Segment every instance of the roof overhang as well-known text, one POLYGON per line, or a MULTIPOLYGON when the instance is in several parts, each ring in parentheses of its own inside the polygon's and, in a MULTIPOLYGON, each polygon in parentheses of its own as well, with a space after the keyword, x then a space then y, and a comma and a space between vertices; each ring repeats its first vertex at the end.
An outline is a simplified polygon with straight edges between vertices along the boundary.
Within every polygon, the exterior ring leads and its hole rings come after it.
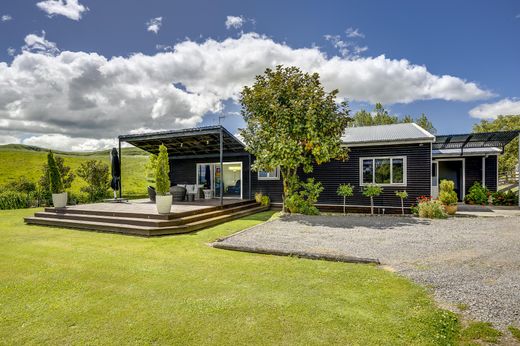
POLYGON ((432 155, 435 151, 440 152, 444 151, 455 155, 462 156, 468 154, 476 155, 479 151, 483 154, 488 154, 492 153, 497 154, 503 153, 504 147, 516 137, 520 134, 520 130, 515 130, 511 131, 506 131, 478 133, 447 135, 442 135, 436 136, 436 140, 432 146, 432 155))
POLYGON ((243 153, 245 149, 244 144, 223 127, 219 126, 213 126, 176 130, 138 134, 120 135, 119 140, 130 144, 156 155, 159 151, 159 147, 162 143, 167 147, 169 155, 176 157, 189 156, 197 156, 214 155, 220 153, 220 136, 222 136, 222 144, 223 150, 226 154, 235 153, 243 153))
MULTIPOLYGON (((502 149, 495 147, 488 147, 484 148, 467 148, 463 150, 463 156, 481 156, 494 155, 498 155, 502 153, 502 149)), ((432 157, 461 157, 461 149, 432 149, 432 157)))

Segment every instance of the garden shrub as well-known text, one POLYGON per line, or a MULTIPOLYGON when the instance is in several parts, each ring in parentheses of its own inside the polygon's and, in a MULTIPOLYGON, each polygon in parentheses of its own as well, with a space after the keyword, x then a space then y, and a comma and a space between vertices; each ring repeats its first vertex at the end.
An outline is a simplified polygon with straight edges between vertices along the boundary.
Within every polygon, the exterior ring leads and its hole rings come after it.
POLYGON ((268 206, 270 203, 270 198, 267 196, 265 195, 261 197, 260 202, 262 206, 268 206))
POLYGON ((416 207, 412 208, 414 214, 422 218, 439 219, 447 217, 444 207, 441 201, 436 199, 431 199, 428 197, 422 196, 418 198, 418 203, 416 207))
POLYGON ((24 193, 12 191, 4 191, 0 193, 0 210, 15 209, 28 208, 32 206, 35 199, 34 193, 24 193))
POLYGON ((397 191, 396 190, 395 195, 401 199, 402 216, 403 215, 405 214, 404 209, 404 199, 406 199, 408 198, 408 194, 406 190, 402 190, 404 191, 397 191))
POLYGON ((82 187, 80 190, 88 195, 88 202, 96 202, 108 197, 109 193, 108 189, 110 185, 109 174, 109 166, 100 161, 96 160, 89 160, 81 164, 77 171, 77 175, 87 182, 87 186, 82 187))
POLYGON ((492 193, 491 198, 492 196, 492 203, 493 205, 502 206, 517 206, 518 204, 518 193, 516 193, 511 190, 507 192, 498 192, 492 193))
MULTIPOLYGON (((47 163, 46 161, 42 167, 42 175, 38 183, 39 187, 38 191, 41 190, 41 196, 42 200, 46 201, 50 201, 51 197, 50 176, 48 161, 47 163)), ((58 156, 54 156, 54 160, 55 162, 62 180, 63 187, 65 190, 70 188, 75 176, 71 171, 70 167, 65 165, 62 157, 58 156)))
POLYGON ((353 187, 349 184, 342 184, 338 186, 337 193, 338 195, 343 197, 343 212, 345 215, 346 211, 346 197, 350 197, 353 196, 353 187))
POLYGON ((478 204, 483 205, 488 204, 490 193, 488 189, 482 186, 479 182, 475 182, 470 188, 468 194, 464 197, 464 201, 469 204, 478 204))
POLYGON ((264 193, 259 192, 255 193, 255 200, 257 203, 261 203, 262 201, 263 194, 264 193))
POLYGON ((367 184, 363 189, 363 190, 362 194, 366 197, 370 197, 371 207, 371 213, 373 216, 374 212, 374 208, 373 197, 379 196, 383 191, 383 189, 381 186, 374 184, 367 184))
POLYGON ((22 176, 14 180, 9 182, 4 186, 4 190, 17 192, 24 193, 28 194, 37 190, 37 187, 35 183, 24 176, 22 176))
POLYGON ((298 190, 293 192, 287 199, 285 202, 287 207, 291 213, 300 213, 306 215, 318 215, 319 211, 315 205, 321 192, 323 191, 323 187, 321 182, 315 182, 314 178, 308 178, 306 182, 298 182, 298 190))
POLYGON ((443 204, 448 206, 455 205, 456 205, 458 201, 458 197, 457 194, 454 190, 454 182, 450 180, 442 179, 439 185, 440 191, 439 195, 439 199, 443 204))
POLYGON ((162 143, 159 147, 159 154, 157 158, 155 178, 156 182, 156 191, 157 195, 161 195, 163 196, 169 193, 170 186, 169 171, 170 173, 169 160, 167 149, 162 143))
POLYGON ((47 158, 47 162, 49 177, 49 185, 51 193, 55 194, 64 193, 64 188, 61 175, 58 167, 55 160, 54 155, 51 150, 48 154, 47 158))

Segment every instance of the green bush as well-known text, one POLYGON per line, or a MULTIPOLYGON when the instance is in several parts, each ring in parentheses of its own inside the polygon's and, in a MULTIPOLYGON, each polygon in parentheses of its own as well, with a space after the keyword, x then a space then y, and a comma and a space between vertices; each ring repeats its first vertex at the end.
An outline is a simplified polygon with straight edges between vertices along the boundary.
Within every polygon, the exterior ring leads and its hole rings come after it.
POLYGON ((263 197, 262 195, 260 202, 262 206, 268 206, 270 203, 270 198, 268 196, 264 195, 263 197))
POLYGON ((510 190, 511 191, 505 192, 498 192, 492 193, 492 203, 493 205, 502 206, 517 206, 518 204, 518 193, 516 193, 510 190))
MULTIPOLYGON (((58 156, 54 156, 54 160, 58 169, 62 182, 64 189, 70 189, 75 176, 71 171, 71 169, 69 166, 65 166, 63 157, 58 156)), ((51 196, 50 177, 50 172, 48 162, 45 162, 42 168, 42 175, 38 183, 42 191, 45 195, 46 199, 50 200, 51 196)))
POLYGON ((24 176, 20 176, 19 178, 13 181, 8 182, 4 187, 5 190, 10 191, 18 192, 27 194, 33 192, 37 190, 36 184, 35 183, 24 176))
POLYGON ((157 155, 151 154, 146 164, 145 165, 145 173, 146 181, 152 184, 155 184, 155 173, 157 169, 157 155))
POLYGON ((373 216, 374 212, 374 208, 373 197, 379 196, 383 191, 383 189, 381 186, 374 184, 369 184, 365 186, 364 186, 362 194, 364 195, 362 196, 368 197, 370 198, 371 206, 371 213, 373 216))
POLYGON ((319 211, 315 205, 321 192, 323 191, 323 187, 321 182, 315 182, 314 178, 308 178, 306 182, 298 182, 298 190, 294 192, 288 197, 286 201, 286 205, 288 209, 291 213, 300 213, 306 215, 318 215, 319 211))
POLYGON ((353 187, 349 184, 342 184, 338 186, 337 193, 338 195, 343 197, 343 212, 345 215, 346 211, 346 197, 350 197, 353 196, 353 187))
POLYGON ((402 216, 403 215, 405 214, 404 209, 404 199, 406 199, 408 198, 408 194, 406 190, 402 190, 404 191, 397 191, 396 190, 395 195, 401 199, 402 216))
POLYGON ((156 193, 159 195, 167 195, 169 192, 170 186, 169 171, 170 173, 169 160, 167 149, 162 143, 159 148, 159 154, 157 158, 156 171, 155 175, 156 185, 156 193))
POLYGON ((445 179, 444 179, 440 181, 439 186, 439 190, 447 192, 454 191, 455 185, 453 181, 445 179))
POLYGON ((426 197, 421 197, 416 207, 412 209, 416 215, 423 218, 438 219, 446 218, 447 216, 442 203, 440 200, 432 200, 426 197))
POLYGON ((255 193, 255 200, 257 203, 261 203, 262 201, 263 194, 264 193, 259 192, 255 193))
POLYGON ((488 204, 490 193, 488 189, 482 186, 479 182, 475 182, 469 189, 469 193, 465 196, 464 201, 469 204, 478 204, 483 205, 488 204))
POLYGON ((5 191, 0 193, 0 210, 15 209, 28 208, 32 206, 35 199, 34 193, 24 193, 12 191, 5 191))
POLYGON ((64 193, 64 188, 61 175, 55 160, 53 152, 49 152, 47 158, 47 162, 49 178, 49 185, 51 193, 55 194, 64 193))
POLYGON ((88 202, 96 202, 108 197, 109 193, 110 180, 109 177, 109 166, 98 160, 89 160, 81 164, 77 171, 77 175, 83 179, 87 184, 87 186, 81 188, 81 191, 88 195, 88 202))
POLYGON ((439 196, 439 200, 445 205, 450 206, 452 205, 456 205, 458 201, 458 197, 456 192, 454 190, 455 185, 453 181, 444 179, 440 181, 439 187, 440 191, 439 196))

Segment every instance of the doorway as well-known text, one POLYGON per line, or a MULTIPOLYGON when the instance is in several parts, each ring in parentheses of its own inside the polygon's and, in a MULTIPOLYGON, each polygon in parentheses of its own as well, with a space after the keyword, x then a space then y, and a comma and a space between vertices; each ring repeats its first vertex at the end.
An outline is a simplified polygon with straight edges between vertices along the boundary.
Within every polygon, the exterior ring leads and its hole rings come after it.
POLYGON ((442 160, 437 160, 438 168, 438 183, 444 179, 453 181, 455 186, 454 190, 457 194, 459 201, 463 201, 465 191, 464 170, 465 170, 464 163, 464 159, 446 159, 442 160))
POLYGON ((208 189, 213 191, 213 198, 220 198, 220 183, 223 178, 223 194, 224 198, 229 198, 242 199, 242 187, 243 183, 242 170, 242 162, 223 162, 223 172, 221 172, 220 163, 201 163, 197 164, 197 184, 202 185, 204 189, 208 189))

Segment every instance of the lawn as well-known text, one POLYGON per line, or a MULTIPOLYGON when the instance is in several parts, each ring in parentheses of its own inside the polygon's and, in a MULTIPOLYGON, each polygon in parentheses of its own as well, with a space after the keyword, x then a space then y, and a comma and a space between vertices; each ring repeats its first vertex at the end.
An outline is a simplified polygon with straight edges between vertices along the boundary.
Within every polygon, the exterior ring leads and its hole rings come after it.
MULTIPOLYGON (((18 145, 8 145, 4 146, 0 146, 0 176, 0 186, 21 176, 25 176, 34 182, 38 182, 42 172, 42 165, 46 162, 47 151, 44 149, 18 145)), ((147 194, 146 188, 145 171, 144 166, 147 161, 148 157, 145 152, 135 148, 124 148, 122 159, 122 185, 124 190, 124 194, 128 197, 139 197, 147 194)), ((61 152, 56 155, 64 158, 65 165, 69 166, 75 172, 82 162, 89 160, 100 160, 108 165, 110 164, 108 151, 104 152, 84 153, 74 153, 76 152, 65 153, 61 152)), ((85 186, 85 182, 76 175, 76 179, 73 182, 70 191, 76 194, 80 192, 81 187, 85 186)))
POLYGON ((370 265, 349 264, 235 252, 210 248, 206 243, 269 219, 273 212, 264 212, 191 234, 149 239, 136 237, 24 225, 21 217, 33 214, 34 210, 0 211, 0 344, 262 344, 282 344, 417 345, 450 344, 458 329, 458 324, 453 314, 438 309, 424 289, 399 276, 370 265))

